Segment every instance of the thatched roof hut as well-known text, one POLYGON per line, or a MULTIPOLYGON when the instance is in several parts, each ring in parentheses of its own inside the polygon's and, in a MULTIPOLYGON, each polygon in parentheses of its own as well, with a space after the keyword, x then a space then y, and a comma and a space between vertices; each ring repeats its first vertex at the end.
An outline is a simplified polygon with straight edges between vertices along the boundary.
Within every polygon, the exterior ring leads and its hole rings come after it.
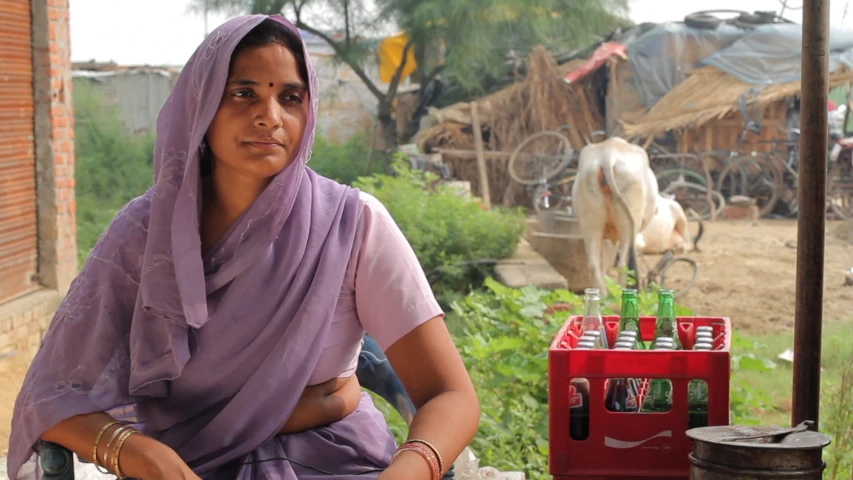
MULTIPOLYGON (((536 47, 528 58, 527 76, 520 81, 487 96, 476 99, 485 148, 493 153, 486 158, 493 203, 515 205, 525 201, 524 190, 513 184, 506 171, 508 156, 518 144, 530 135, 545 130, 554 130, 566 124, 572 127, 565 133, 578 149, 594 131, 604 129, 604 113, 600 104, 605 98, 599 87, 604 83, 596 83, 596 72, 592 72, 584 78, 570 84, 562 81, 566 74, 584 65, 585 59, 572 60, 560 66, 543 47, 536 47)), ((413 140, 422 152, 444 151, 443 160, 450 164, 457 177, 471 181, 473 192, 479 192, 479 178, 476 168, 471 112, 471 102, 462 102, 440 109, 431 108, 421 122, 421 129, 413 140), (452 153, 447 150, 462 151, 469 153, 452 153)))
MULTIPOLYGON (((785 123, 785 99, 800 95, 801 85, 799 81, 769 85, 762 89, 757 89, 755 85, 744 82, 713 67, 702 67, 688 74, 687 78, 664 96, 651 108, 631 118, 622 118, 620 135, 642 143, 647 138, 664 134, 670 131, 677 132, 679 151, 724 149, 733 147, 738 133, 744 127, 738 104, 739 98, 745 98, 750 109, 760 109, 764 128, 759 139, 779 138, 784 135, 773 125, 785 123)), ((829 87, 833 88, 853 82, 853 70, 841 66, 829 77, 829 87)))
MULTIPOLYGON (((638 26, 627 32, 621 32, 598 44, 588 59, 577 59, 559 66, 542 47, 530 54, 528 76, 507 88, 477 100, 486 148, 494 153, 487 157, 493 203, 517 204, 525 200, 524 192, 508 178, 505 165, 511 151, 528 136, 568 124, 572 127, 567 133, 573 147, 580 149, 593 131, 600 130, 643 144, 664 137, 674 151, 732 150, 744 125, 738 102, 745 100, 751 112, 757 112, 764 127, 757 140, 766 140, 785 136, 775 125, 792 125, 792 106, 800 92, 801 32, 798 24, 774 23, 746 28, 725 24, 713 29, 695 28, 680 22, 638 26), (621 44, 628 56, 612 54, 611 46, 621 44), (574 82, 564 82, 570 72, 582 72, 574 82)), ((414 141, 426 152, 442 149, 474 150, 470 103, 460 103, 439 110, 431 109, 414 141)), ((853 32, 832 31, 830 88, 853 83, 853 32)), ((476 164, 471 153, 454 153, 443 155, 459 177, 471 181, 474 192, 479 192, 476 164)))

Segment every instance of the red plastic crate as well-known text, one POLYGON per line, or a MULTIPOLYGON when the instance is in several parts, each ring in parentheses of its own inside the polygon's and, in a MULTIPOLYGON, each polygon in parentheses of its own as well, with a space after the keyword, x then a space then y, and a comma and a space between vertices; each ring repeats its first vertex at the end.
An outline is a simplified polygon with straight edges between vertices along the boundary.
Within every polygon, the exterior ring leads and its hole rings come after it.
MULTIPOLYGON (((690 467, 688 456, 694 447, 685 433, 688 426, 687 388, 691 379, 704 380, 708 387, 708 425, 729 425, 729 398, 731 322, 725 317, 677 317, 679 337, 684 349, 676 351, 628 350, 573 350, 580 333, 581 316, 571 316, 555 337, 549 350, 549 472, 556 479, 568 479, 688 478, 690 467), (605 382, 611 378, 666 378, 672 382, 672 407, 668 413, 636 413, 610 412, 605 405, 605 382), (574 378, 586 378, 589 382, 589 435, 584 441, 570 438, 569 421, 569 397, 570 381, 574 378), (714 326, 713 351, 692 351, 694 326, 714 326)), ((640 317, 640 336, 647 345, 654 339, 655 317, 640 317)), ((603 320, 609 344, 613 344, 618 333, 618 316, 605 316, 603 320)))

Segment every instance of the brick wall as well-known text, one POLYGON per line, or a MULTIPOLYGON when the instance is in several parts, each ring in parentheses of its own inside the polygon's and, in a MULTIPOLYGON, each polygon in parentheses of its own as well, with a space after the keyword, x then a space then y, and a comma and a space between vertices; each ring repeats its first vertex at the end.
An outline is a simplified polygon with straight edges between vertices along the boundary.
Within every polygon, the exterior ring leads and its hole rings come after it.
POLYGON ((33 32, 34 89, 35 115, 34 130, 37 177, 38 232, 39 238, 39 280, 44 289, 0 306, 0 358, 17 353, 31 355, 43 336, 55 310, 77 272, 76 231, 74 187, 74 143, 68 0, 31 0, 33 32))
POLYGON ((71 89, 72 85, 71 72, 68 0, 31 0, 33 15, 33 40, 35 71, 35 111, 37 179, 39 220, 39 273, 43 285, 64 293, 77 271, 75 206, 74 199, 74 139, 71 89))

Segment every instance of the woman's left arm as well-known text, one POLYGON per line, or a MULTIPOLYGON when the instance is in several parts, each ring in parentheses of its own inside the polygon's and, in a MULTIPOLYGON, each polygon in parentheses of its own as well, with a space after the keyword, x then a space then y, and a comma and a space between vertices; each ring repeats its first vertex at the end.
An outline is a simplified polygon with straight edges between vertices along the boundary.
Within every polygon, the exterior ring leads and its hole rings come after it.
MULTIPOLYGON (((470 378, 442 317, 438 316, 427 321, 402 337, 387 349, 386 354, 417 410, 410 427, 408 440, 425 440, 437 450, 442 460, 443 474, 475 436, 479 421, 479 403, 470 378)), ((384 473, 379 476, 379 480, 405 479, 430 479, 429 465, 419 454, 412 452, 402 452, 384 473)))
MULTIPOLYGON (((367 332, 383 350, 416 408, 416 413, 409 428, 409 440, 423 440, 436 449, 442 460, 442 470, 446 471, 474 436, 479 422, 479 404, 470 378, 444 322, 443 312, 434 295, 421 265, 413 249, 385 207, 377 199, 363 194, 364 209, 359 227, 363 242, 355 251, 355 300, 359 320, 367 332)), ((427 480, 431 479, 429 463, 416 452, 402 451, 380 476, 379 480, 427 480)), ((430 447, 423 446, 425 454, 430 447)))

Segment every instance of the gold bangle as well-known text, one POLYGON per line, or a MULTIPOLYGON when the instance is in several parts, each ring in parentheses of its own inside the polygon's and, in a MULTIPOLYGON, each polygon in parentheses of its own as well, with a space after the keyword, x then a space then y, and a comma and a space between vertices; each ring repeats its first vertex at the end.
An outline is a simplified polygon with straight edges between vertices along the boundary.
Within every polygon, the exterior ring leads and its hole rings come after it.
POLYGON ((139 432, 133 429, 130 429, 122 434, 122 435, 117 442, 114 456, 113 460, 114 464, 114 473, 119 480, 125 477, 121 472, 119 462, 120 456, 120 452, 124 442, 132 435, 139 432))
POLYGON ((424 445, 429 448, 433 452, 436 457, 438 461, 439 466, 439 470, 443 473, 444 472, 442 459, 440 454, 436 447, 435 447, 430 443, 424 440, 418 439, 407 440, 407 443, 419 443, 424 445))
POLYGON ((106 472, 112 474, 115 473, 109 470, 111 463, 110 459, 110 447, 116 439, 120 437, 123 432, 132 428, 128 425, 123 424, 118 428, 114 431, 111 437, 108 441, 105 447, 104 468, 108 471, 106 472))
POLYGON ((117 421, 112 421, 103 426, 97 434, 94 444, 93 455, 93 463, 98 471, 102 473, 109 473, 106 467, 101 465, 98 456, 98 447, 101 439, 108 429, 112 426, 121 423, 117 421), (103 469, 107 471, 102 471, 101 468, 105 468, 103 469))

